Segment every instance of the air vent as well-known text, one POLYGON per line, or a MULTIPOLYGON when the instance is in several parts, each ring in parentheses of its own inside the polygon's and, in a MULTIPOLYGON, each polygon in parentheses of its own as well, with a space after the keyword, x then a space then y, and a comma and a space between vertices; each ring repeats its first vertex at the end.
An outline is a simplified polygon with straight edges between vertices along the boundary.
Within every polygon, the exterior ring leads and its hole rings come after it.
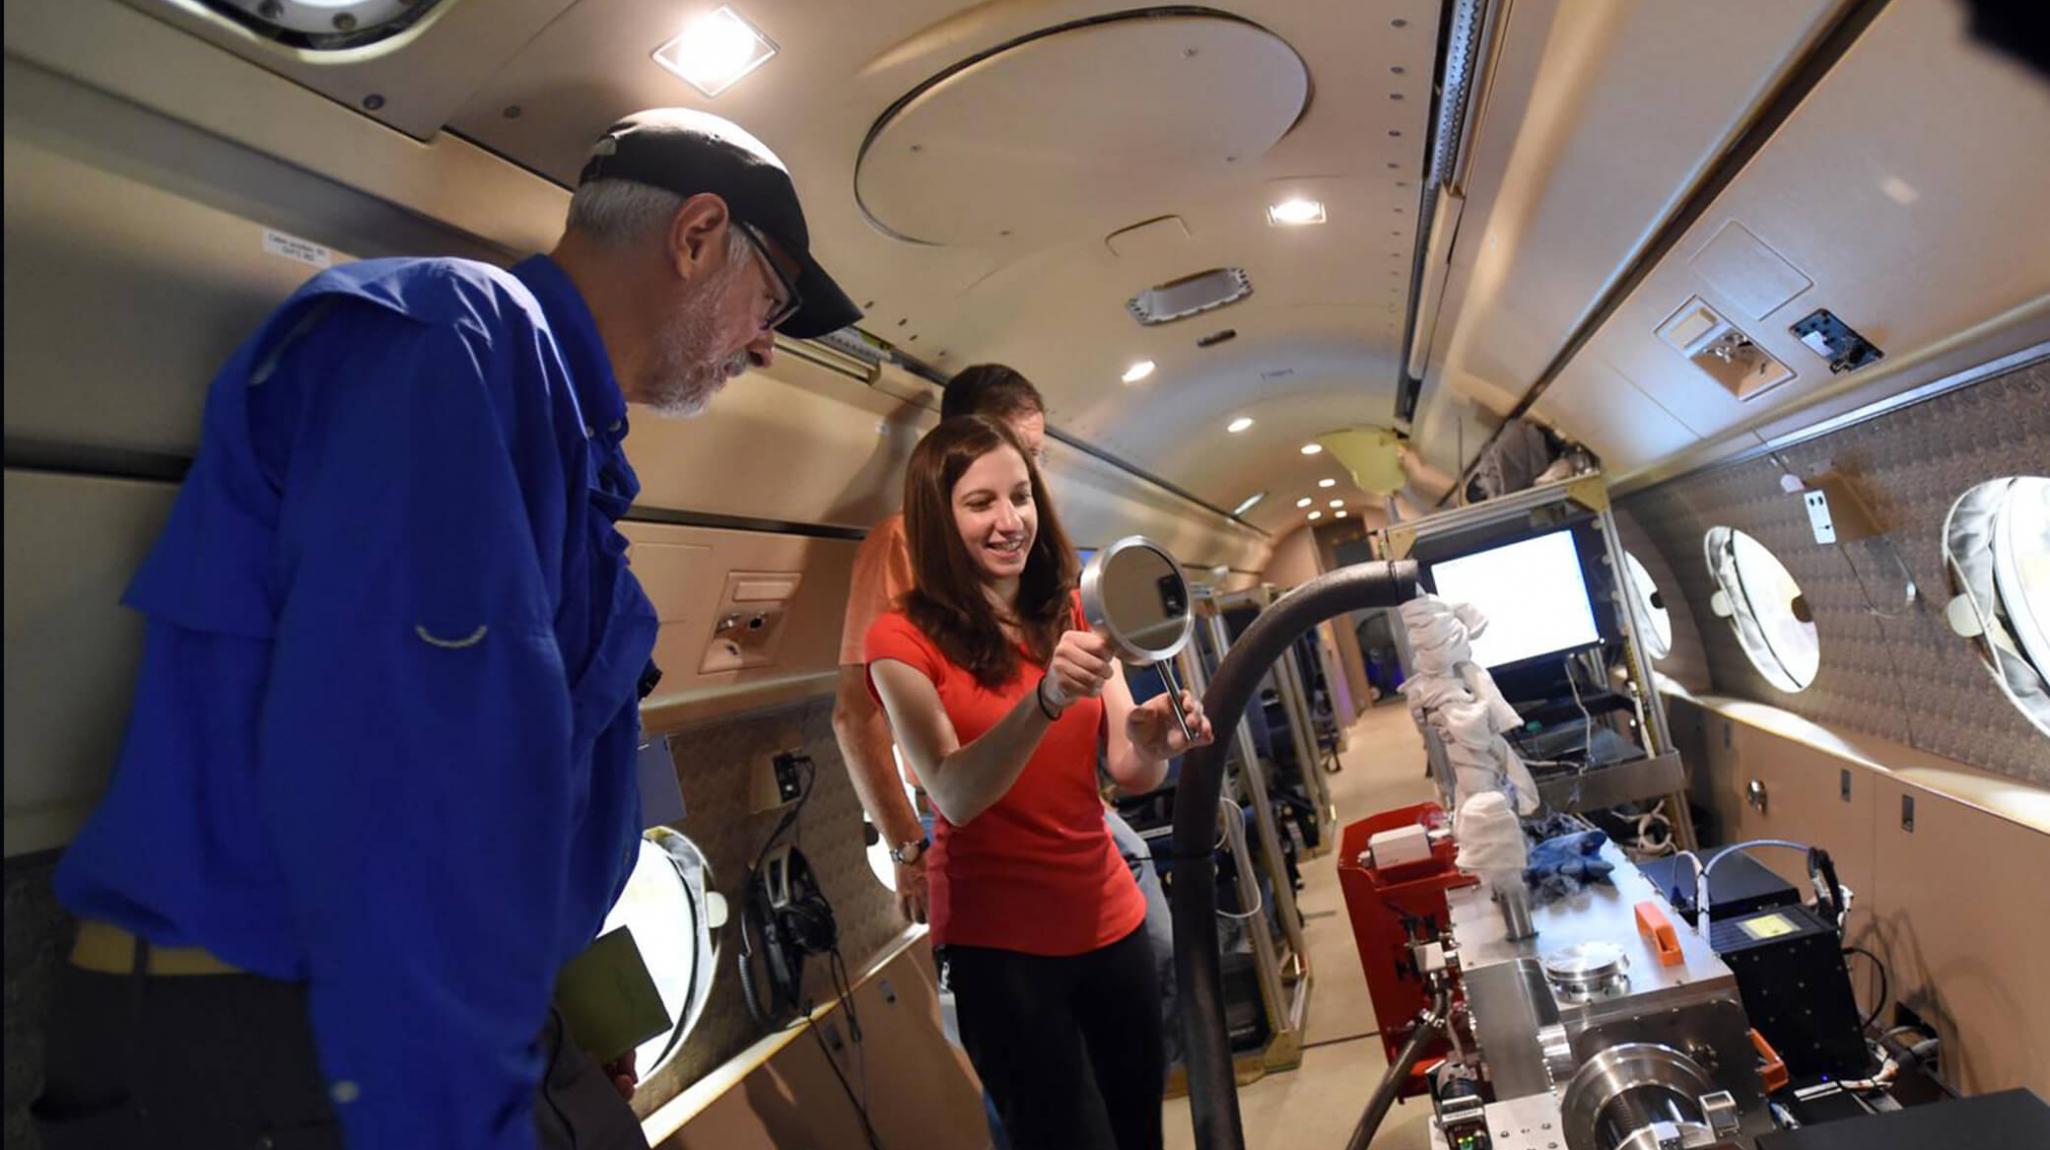
POLYGON ((1252 294, 1251 282, 1242 268, 1221 268, 1210 270, 1153 287, 1127 302, 1127 307, 1137 321, 1148 326, 1169 323, 1234 303, 1252 294))
POLYGON ((1235 329, 1223 329, 1197 339, 1197 347, 1207 349, 1228 342, 1236 338, 1238 334, 1235 329))

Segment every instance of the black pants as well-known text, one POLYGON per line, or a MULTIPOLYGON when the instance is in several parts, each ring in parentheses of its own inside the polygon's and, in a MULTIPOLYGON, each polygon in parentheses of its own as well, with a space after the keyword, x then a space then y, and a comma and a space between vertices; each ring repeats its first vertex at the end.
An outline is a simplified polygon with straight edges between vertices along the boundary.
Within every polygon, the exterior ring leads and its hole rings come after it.
MULTIPOLYGON (((318 1066, 303 986, 249 975, 142 976, 93 973, 65 964, 59 966, 46 1036, 44 1092, 32 1109, 45 1150, 183 1150, 343 1150, 342 1134, 318 1066)), ((539 1144, 549 1150, 646 1150, 639 1123, 601 1070, 564 1038, 560 1019, 552 1014, 539 1039, 550 1063, 535 1105, 539 1144)))
POLYGON ((1014 1150, 1161 1150, 1164 1071, 1159 993, 1150 945, 1143 927, 1110 946, 1075 957, 1044 957, 994 949, 950 945, 943 954, 947 980, 956 997, 962 1043, 996 1106, 1014 1150))

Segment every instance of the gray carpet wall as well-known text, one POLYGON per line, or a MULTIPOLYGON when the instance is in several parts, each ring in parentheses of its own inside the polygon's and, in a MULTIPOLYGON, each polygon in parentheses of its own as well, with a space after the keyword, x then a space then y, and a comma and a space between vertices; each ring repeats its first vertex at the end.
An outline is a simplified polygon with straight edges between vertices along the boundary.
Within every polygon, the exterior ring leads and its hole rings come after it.
POLYGON ((1674 617, 1674 650, 1655 667, 1688 687, 1775 705, 1820 723, 1861 731, 2040 785, 2050 785, 2050 739, 2035 730, 2005 697, 1971 646, 1948 628, 1942 612, 1952 593, 1941 551, 1942 526, 1953 501, 1974 484, 2005 476, 2050 474, 2050 359, 2040 361, 1758 458, 1678 477, 1624 497, 1618 507, 1624 540, 1658 580, 1674 617), (1708 610, 1715 586, 1704 560, 1703 535, 1717 524, 1744 530, 1768 547, 1797 579, 1814 611, 1821 647, 1821 669, 1810 687, 1793 695, 1776 690, 1754 669, 1728 623, 1708 610), (1783 491, 1779 477, 1789 471, 1806 478, 1828 470, 1846 476, 1885 534, 1832 546, 1814 542, 1801 496, 1783 491), (1909 574, 1919 593, 1911 604, 1902 595, 1909 574))

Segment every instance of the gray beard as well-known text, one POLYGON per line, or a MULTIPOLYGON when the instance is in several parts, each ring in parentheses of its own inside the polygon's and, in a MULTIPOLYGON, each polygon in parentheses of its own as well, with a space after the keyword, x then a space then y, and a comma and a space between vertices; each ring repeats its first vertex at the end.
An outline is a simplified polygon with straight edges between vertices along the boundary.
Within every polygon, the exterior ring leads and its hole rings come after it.
POLYGON ((666 418, 690 418, 702 413, 726 381, 744 373, 751 363, 745 349, 722 361, 711 360, 709 350, 715 337, 716 320, 715 305, 739 270, 739 264, 730 264, 726 270, 694 292, 669 323, 656 336, 656 355, 639 389, 657 415, 666 418))

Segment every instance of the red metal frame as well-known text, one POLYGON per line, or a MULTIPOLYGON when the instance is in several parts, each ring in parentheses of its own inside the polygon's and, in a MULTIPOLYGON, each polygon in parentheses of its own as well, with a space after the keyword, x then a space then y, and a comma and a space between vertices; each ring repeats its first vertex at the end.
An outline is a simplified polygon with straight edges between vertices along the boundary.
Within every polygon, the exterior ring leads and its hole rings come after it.
MULTIPOLYGON (((1361 857, 1373 835, 1411 825, 1445 825, 1444 810, 1433 802, 1381 812, 1343 828, 1338 861, 1339 876, 1387 1060, 1394 1062, 1419 1016, 1430 1004, 1426 985, 1413 966, 1406 920, 1435 923, 1435 934, 1450 929, 1447 891, 1477 884, 1478 877, 1458 871, 1454 861, 1458 849, 1448 836, 1433 843, 1431 858, 1389 868, 1363 867, 1361 857)), ((1426 1092, 1426 1074, 1437 1058, 1420 1059, 1402 1093, 1403 1097, 1426 1092)))

